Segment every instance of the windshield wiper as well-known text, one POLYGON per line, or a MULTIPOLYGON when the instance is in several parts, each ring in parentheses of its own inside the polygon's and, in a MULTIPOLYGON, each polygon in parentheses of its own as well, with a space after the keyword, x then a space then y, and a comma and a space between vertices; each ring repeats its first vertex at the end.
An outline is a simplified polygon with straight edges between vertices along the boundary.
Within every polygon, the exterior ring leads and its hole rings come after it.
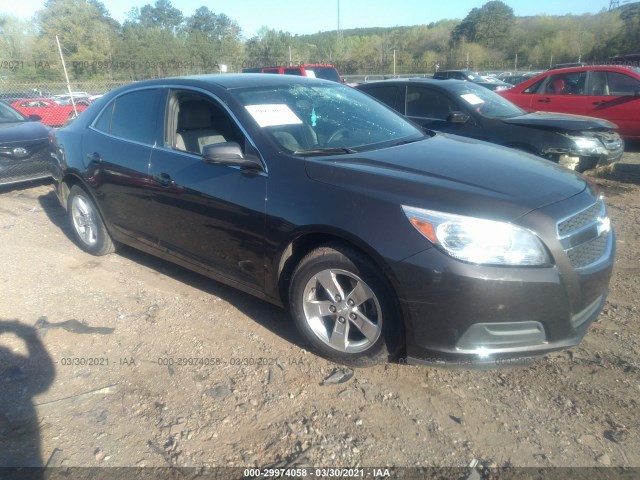
MULTIPOLYGON (((415 139, 407 139, 396 142, 390 145, 390 147, 400 146, 403 145, 417 142, 422 140, 425 138, 419 138, 415 139)), ((423 127, 427 130, 431 131, 431 130, 425 127, 423 127)))
POLYGON ((316 156, 338 154, 347 154, 358 153, 358 150, 353 149, 344 147, 327 147, 323 148, 317 148, 305 150, 298 150, 293 152, 294 155, 309 156, 316 156))

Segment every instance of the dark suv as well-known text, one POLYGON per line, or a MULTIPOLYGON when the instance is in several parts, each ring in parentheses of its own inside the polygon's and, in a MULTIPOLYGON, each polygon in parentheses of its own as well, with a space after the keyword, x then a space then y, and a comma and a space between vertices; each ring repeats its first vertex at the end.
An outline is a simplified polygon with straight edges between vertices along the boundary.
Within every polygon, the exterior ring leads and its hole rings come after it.
POLYGON ((454 80, 436 80, 415 78, 378 81, 361 84, 356 87, 405 115, 418 124, 426 128, 483 140, 522 150, 550 160, 569 168, 581 171, 609 164, 620 159, 624 152, 624 144, 617 132, 617 126, 603 119, 574 115, 540 112, 528 113, 499 95, 471 82, 462 82, 454 80))
POLYGON ((463 137, 427 133, 361 91, 333 82, 280 75, 245 74, 171 78, 139 82, 113 90, 92 104, 72 124, 53 133, 51 150, 56 188, 79 247, 97 256, 112 252, 121 244, 130 245, 184 266, 270 302, 287 307, 303 339, 318 352, 339 362, 362 363, 406 356, 412 361, 494 363, 506 357, 534 355, 577 344, 603 307, 614 260, 615 243, 606 208, 596 186, 579 175, 536 157, 463 137))
POLYGON ((442 71, 434 72, 433 78, 438 80, 447 79, 452 79, 472 82, 482 86, 490 90, 495 91, 505 90, 511 87, 511 85, 496 78, 491 78, 493 77, 486 78, 474 72, 467 70, 446 70, 442 71))

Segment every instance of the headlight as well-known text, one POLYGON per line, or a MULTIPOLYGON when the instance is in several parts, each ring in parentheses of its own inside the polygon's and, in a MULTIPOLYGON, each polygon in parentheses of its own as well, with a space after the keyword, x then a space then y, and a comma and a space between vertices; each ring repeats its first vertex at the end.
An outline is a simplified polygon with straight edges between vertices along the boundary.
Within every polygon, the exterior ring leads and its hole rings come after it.
POLYGON ((606 151, 602 142, 596 138, 590 137, 583 137, 567 135, 568 138, 573 141, 576 146, 576 150, 580 153, 591 154, 596 154, 605 153, 606 151))
POLYGON ((490 265, 535 266, 549 265, 551 262, 546 250, 540 239, 532 231, 507 223, 471 217, 450 214, 406 206, 402 206, 404 213, 414 227, 435 246, 445 253, 455 258, 466 262, 490 265))

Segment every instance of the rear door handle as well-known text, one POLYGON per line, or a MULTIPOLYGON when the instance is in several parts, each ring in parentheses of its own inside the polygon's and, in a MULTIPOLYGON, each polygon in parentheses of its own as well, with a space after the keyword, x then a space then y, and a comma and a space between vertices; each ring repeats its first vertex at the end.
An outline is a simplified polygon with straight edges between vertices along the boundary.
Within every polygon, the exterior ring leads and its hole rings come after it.
POLYGON ((546 103, 550 103, 551 101, 551 99, 549 98, 545 98, 543 99, 539 99, 538 102, 546 103))
POLYGON ((594 105, 602 105, 608 102, 605 100, 601 100, 603 101, 596 101, 591 103, 594 105))

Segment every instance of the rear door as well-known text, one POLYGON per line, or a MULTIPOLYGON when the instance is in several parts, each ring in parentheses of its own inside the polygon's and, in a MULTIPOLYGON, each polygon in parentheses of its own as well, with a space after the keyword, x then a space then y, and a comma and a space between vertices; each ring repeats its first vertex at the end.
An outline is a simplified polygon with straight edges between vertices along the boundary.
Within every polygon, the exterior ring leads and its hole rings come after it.
POLYGON ((123 235, 146 244, 153 244, 154 240, 150 233, 152 229, 152 220, 148 215, 149 183, 148 170, 152 152, 160 135, 158 116, 159 101, 162 93, 159 88, 147 88, 123 94, 110 102, 100 114, 83 137, 83 158, 87 171, 86 177, 96 193, 96 200, 112 230, 116 230, 116 235, 123 235))
POLYGON ((599 70, 589 72, 588 94, 585 98, 585 115, 606 119, 618 125, 620 134, 624 137, 631 137, 640 138, 640 98, 637 94, 640 90, 640 81, 628 74, 616 71, 599 70))

